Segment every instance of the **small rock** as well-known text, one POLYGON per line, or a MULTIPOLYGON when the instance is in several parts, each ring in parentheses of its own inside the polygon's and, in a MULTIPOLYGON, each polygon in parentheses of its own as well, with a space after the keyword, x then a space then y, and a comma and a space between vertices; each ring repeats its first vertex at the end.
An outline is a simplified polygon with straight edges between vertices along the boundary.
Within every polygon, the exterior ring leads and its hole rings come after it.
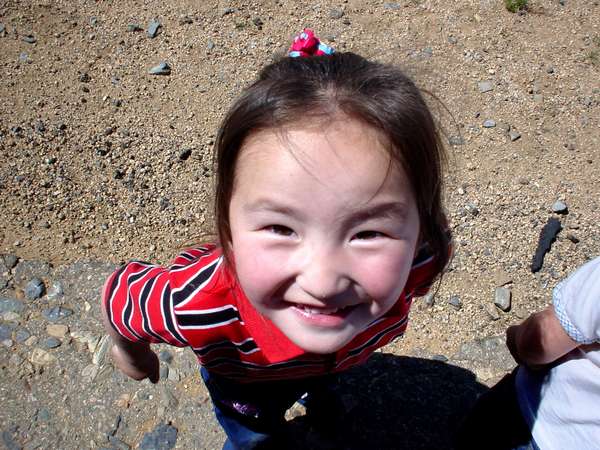
POLYGON ((192 153, 192 149, 190 149, 188 148, 181 151, 180 155, 179 153, 179 158, 181 161, 185 161, 186 160, 190 157, 192 153))
POLYGON ((177 439, 177 429, 168 424, 160 424, 151 432, 145 433, 139 446, 139 450, 169 450, 174 447, 177 439))
POLYGON ((167 62, 166 61, 162 61, 157 65, 153 67, 149 70, 149 74, 154 75, 170 75, 171 73, 171 68, 167 62))
POLYGON ((521 134, 515 130, 510 130, 509 132, 509 136, 512 143, 513 142, 521 138, 521 134))
POLYGON ((99 369, 99 367, 93 364, 89 364, 82 370, 81 375, 85 382, 90 383, 95 379, 98 373, 99 369))
POLYGON ((49 337, 44 340, 43 344, 45 348, 50 349, 56 348, 60 346, 62 343, 60 340, 55 337, 49 337))
POLYGON ((449 304, 457 310, 460 310, 462 306, 462 303, 459 296, 457 295, 451 295, 448 301, 449 304))
POLYGON ((464 145, 464 139, 461 137, 463 136, 450 136, 448 139, 448 141, 449 145, 456 146, 464 145))
POLYGON ((457 38, 453 36, 449 36, 447 40, 450 44, 454 45, 458 43, 458 39, 457 38))
POLYGON ((478 83, 479 92, 484 93, 492 91, 493 91, 494 87, 492 82, 488 80, 489 81, 482 81, 478 83))
POLYGON ((60 338, 64 338, 67 334, 69 332, 69 328, 65 325, 55 324, 49 324, 51 325, 47 325, 46 330, 47 334, 53 337, 60 338))
POLYGON ((229 7, 225 7, 223 11, 222 16, 227 16, 225 15, 233 14, 236 10, 235 8, 229 7))
POLYGON ((94 364, 99 366, 103 364, 107 352, 110 347, 111 343, 110 337, 108 335, 104 335, 100 340, 94 353, 92 359, 92 361, 94 364))
POLYGON ((60 320, 73 314, 73 312, 71 309, 60 306, 55 306, 55 307, 44 309, 41 314, 50 322, 56 322, 60 320))
POLYGON ((53 355, 46 351, 40 348, 34 348, 30 355, 29 361, 34 364, 40 366, 44 366, 51 363, 57 359, 53 355))
POLYGON ((7 431, 3 431, 1 434, 2 443, 3 443, 7 450, 22 450, 23 447, 16 442, 13 437, 11 432, 7 431))
POLYGON ((130 32, 135 32, 142 31, 143 29, 141 26, 135 23, 131 23, 127 25, 127 31, 130 32))
POLYGON ((551 208, 554 213, 564 215, 568 214, 568 209, 567 204, 560 200, 557 200, 552 206, 552 208, 551 208))
POLYGON ((18 313, 22 312, 25 307, 25 304, 19 300, 10 298, 0 298, 0 313, 11 312, 18 313))
POLYGON ((91 78, 89 74, 85 72, 84 72, 79 75, 79 81, 83 83, 89 83, 91 80, 91 78))
POLYGON ((113 449, 120 450, 130 450, 131 448, 132 447, 114 436, 109 435, 108 438, 109 441, 113 447, 113 449))
POLYGON ((173 355, 167 350, 161 350, 158 355, 159 360, 169 364, 173 361, 173 355))
POLYGON ((64 292, 62 284, 60 281, 54 281, 48 290, 47 294, 47 298, 50 300, 56 300, 63 297, 64 296, 64 292))
POLYGON ((16 326, 12 324, 2 323, 0 325, 0 340, 12 339, 12 333, 15 327, 16 326))
POLYGON ((45 290, 45 286, 42 280, 38 278, 34 278, 28 282, 26 286, 24 291, 26 298, 30 300, 34 300, 40 298, 44 294, 45 290))
POLYGON ((485 309, 491 319, 491 320, 495 321, 500 319, 500 315, 497 308, 492 304, 487 304, 485 305, 485 309))
POLYGON ((39 421, 47 422, 51 419, 51 415, 48 409, 44 408, 40 408, 37 413, 36 416, 36 420, 39 421))
POLYGON ((190 17, 186 15, 182 15, 179 19, 179 24, 182 25, 188 25, 193 23, 193 19, 190 17))
POLYGON ((399 3, 387 2, 383 4, 384 9, 391 10, 397 10, 401 8, 401 6, 399 3))
POLYGON ((259 29, 262 29, 263 22, 260 17, 254 17, 252 20, 253 24, 259 29))
POLYGON ((566 236, 566 238, 574 244, 577 244, 581 241, 572 233, 567 233, 566 236))
POLYGON ((495 295, 494 304, 503 311, 506 312, 510 310, 511 304, 511 290, 505 287, 497 287, 495 290, 495 295))
POLYGON ((161 29, 161 23, 156 19, 154 19, 149 22, 147 29, 147 35, 149 38, 153 38, 157 36, 159 29, 160 27, 161 29))
POLYGON ((19 54, 19 58, 18 58, 20 63, 29 63, 30 61, 29 56, 26 52, 22 52, 19 54))
POLYGON ((210 51, 212 51, 215 47, 216 46, 214 42, 212 40, 208 40, 207 45, 207 49, 210 51))
POLYGON ((5 25, 1 23, 0 24, 0 35, 3 35, 5 33, 6 29, 5 25))
POLYGON ((483 127, 486 128, 492 128, 496 127, 496 121, 492 119, 488 119, 483 122, 483 127))
POLYGON ((161 365, 159 371, 159 377, 161 380, 165 380, 168 379, 169 373, 169 367, 165 365, 161 365))
POLYGON ((4 254, 6 255, 3 255, 4 264, 9 270, 15 267, 18 261, 18 259, 16 255, 8 254, 4 254))
POLYGON ((33 35, 29 34, 22 37, 22 41, 31 44, 33 44, 37 42, 37 40, 33 35))
POLYGON ((443 362, 447 362, 448 360, 448 359, 445 355, 439 354, 435 354, 431 356, 431 360, 443 362))
POLYGON ((344 16, 344 11, 340 9, 334 8, 335 9, 331 9, 329 15, 330 18, 335 20, 340 19, 344 16))
POLYGON ((23 328, 18 330, 15 334, 15 340, 19 343, 24 343, 28 340, 31 335, 31 333, 26 329, 23 328))

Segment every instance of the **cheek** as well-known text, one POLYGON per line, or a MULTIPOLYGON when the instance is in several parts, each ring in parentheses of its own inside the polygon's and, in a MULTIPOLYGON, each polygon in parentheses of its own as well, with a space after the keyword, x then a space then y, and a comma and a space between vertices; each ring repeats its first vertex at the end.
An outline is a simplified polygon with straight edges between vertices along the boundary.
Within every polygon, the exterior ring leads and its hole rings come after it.
POLYGON ((236 245, 235 240, 232 245, 232 249, 236 270, 236 274, 242 289, 250 301, 256 305, 266 303, 268 299, 276 289, 278 284, 279 270, 281 270, 281 265, 259 245, 255 245, 253 239, 242 239, 237 242, 244 244, 236 245))
POLYGON ((412 263, 414 252, 408 250, 395 254, 391 254, 387 257, 383 257, 364 266, 367 270, 363 271, 364 287, 368 295, 372 297, 375 302, 385 304, 394 303, 399 297, 406 284, 412 263))

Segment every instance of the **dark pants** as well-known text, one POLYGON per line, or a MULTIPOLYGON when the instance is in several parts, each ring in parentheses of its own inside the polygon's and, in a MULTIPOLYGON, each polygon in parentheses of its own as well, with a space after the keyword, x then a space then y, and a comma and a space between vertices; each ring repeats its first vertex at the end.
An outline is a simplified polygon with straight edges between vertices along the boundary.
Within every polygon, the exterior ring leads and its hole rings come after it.
POLYGON ((217 419, 223 428, 228 438, 222 450, 277 449, 288 448, 285 444, 286 435, 285 431, 286 423, 284 416, 286 411, 305 394, 308 393, 305 404, 308 416, 313 411, 322 413, 331 409, 335 402, 331 402, 332 395, 328 388, 336 381, 333 375, 302 380, 290 380, 250 383, 239 383, 211 373, 202 366, 201 374, 210 394, 217 419))
POLYGON ((495 450, 537 450, 538 448, 532 438, 529 428, 520 411, 515 383, 516 369, 512 373, 507 375, 488 391, 481 395, 459 429, 455 442, 456 450, 486 449, 495 450))

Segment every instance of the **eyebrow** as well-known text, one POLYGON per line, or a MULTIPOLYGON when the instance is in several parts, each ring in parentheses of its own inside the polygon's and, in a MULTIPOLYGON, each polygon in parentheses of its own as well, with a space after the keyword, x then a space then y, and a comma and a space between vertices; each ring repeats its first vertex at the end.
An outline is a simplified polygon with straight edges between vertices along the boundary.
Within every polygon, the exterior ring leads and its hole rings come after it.
MULTIPOLYGON (((383 219, 404 220, 408 212, 408 207, 404 202, 391 202, 380 203, 373 205, 366 205, 361 208, 357 208, 343 218, 344 225, 351 226, 374 219, 383 219)), ((266 199, 261 199, 244 205, 244 210, 248 212, 271 212, 294 217, 299 218, 303 215, 295 208, 266 199)))

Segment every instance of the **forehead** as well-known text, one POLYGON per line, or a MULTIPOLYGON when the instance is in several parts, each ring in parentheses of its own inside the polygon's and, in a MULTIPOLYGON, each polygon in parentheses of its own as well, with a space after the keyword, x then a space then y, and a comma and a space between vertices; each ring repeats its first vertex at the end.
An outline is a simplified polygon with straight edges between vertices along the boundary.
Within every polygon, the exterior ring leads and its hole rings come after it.
POLYGON ((411 191, 408 181, 402 169, 392 161, 389 141, 383 133, 361 121, 344 116, 338 116, 335 120, 325 121, 312 120, 305 124, 289 126, 282 129, 260 131, 250 136, 242 147, 235 170, 234 191, 253 190, 270 185, 280 193, 301 189, 322 196, 327 194, 351 196, 355 201, 367 202, 385 186, 389 192, 411 191))

